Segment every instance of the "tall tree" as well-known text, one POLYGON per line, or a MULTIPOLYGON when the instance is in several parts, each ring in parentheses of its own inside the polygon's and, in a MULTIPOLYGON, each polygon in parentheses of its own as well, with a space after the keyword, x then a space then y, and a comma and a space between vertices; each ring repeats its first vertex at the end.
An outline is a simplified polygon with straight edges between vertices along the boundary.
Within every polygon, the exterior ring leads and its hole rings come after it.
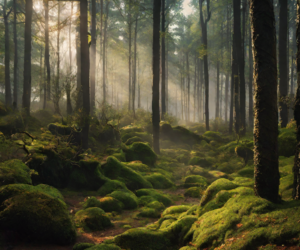
POLYGON ((47 99, 49 102, 51 95, 51 84, 50 65, 50 61, 49 42, 49 2, 46 0, 44 1, 45 17, 45 63, 47 75, 47 99))
POLYGON ((14 48, 14 81, 13 100, 13 104, 14 108, 17 108, 18 106, 18 79, 19 81, 18 74, 18 48, 17 29, 17 7, 16 0, 13 0, 13 7, 14 15, 13 30, 14 48))
POLYGON ((166 48, 165 44, 166 32, 166 14, 165 1, 167 0, 161 0, 162 4, 161 15, 162 16, 161 29, 162 33, 161 46, 162 51, 161 52, 161 81, 162 79, 161 86, 161 117, 163 121, 166 111, 166 48))
POLYGON ((158 154, 160 154, 159 137, 160 128, 159 126, 160 120, 159 97, 159 92, 160 70, 160 22, 161 0, 153 0, 153 35, 152 64, 153 86, 152 85, 153 90, 152 99, 152 112, 153 134, 153 145, 154 151, 158 154))
POLYGON ((254 187, 256 194, 263 198, 267 199, 273 202, 279 202, 279 197, 278 193, 279 189, 278 147, 278 117, 277 94, 277 66, 276 43, 276 35, 274 9, 272 0, 250 0, 250 5, 252 28, 253 51, 254 57, 254 71, 255 97, 255 106, 254 135, 254 151, 255 155, 254 159, 255 169, 254 175, 255 179, 255 183, 254 187))
POLYGON ((92 0, 91 3, 91 44, 90 53, 91 56, 90 61, 90 70, 91 94, 91 114, 93 114, 95 109, 95 90, 96 70, 96 0, 92 0))
POLYGON ((189 123, 190 119, 190 74, 189 57, 189 53, 187 50, 186 55, 186 64, 187 72, 186 70, 187 76, 187 106, 186 104, 187 112, 187 120, 189 123))
POLYGON ((72 27, 73 9, 73 2, 71 2, 71 12, 69 28, 69 57, 70 61, 69 70, 69 78, 67 81, 66 87, 67 105, 67 114, 70 115, 72 114, 73 110, 71 100, 71 91, 72 73, 72 52, 71 39, 72 27))
POLYGON ((32 47, 31 43, 32 39, 31 34, 32 14, 33 6, 32 0, 26 0, 25 5, 25 26, 24 57, 24 69, 23 86, 23 90, 22 107, 27 115, 30 115, 31 89, 31 53, 32 47))
POLYGON ((5 105, 9 107, 13 106, 12 105, 11 87, 10 76, 10 50, 9 31, 9 26, 8 19, 12 9, 11 9, 7 12, 6 7, 7 9, 7 0, 4 0, 3 11, 3 15, 5 30, 5 105))
POLYGON ((253 128, 253 61, 252 46, 251 29, 251 24, 249 24, 249 53, 248 51, 249 57, 249 94, 249 127, 252 128, 253 128))
POLYGON ((53 98, 54 108, 55 113, 60 114, 59 102, 61 94, 60 85, 60 12, 61 4, 59 0, 58 4, 57 21, 57 63, 56 74, 56 78, 54 88, 54 94, 53 98))
POLYGON ((211 17, 210 4, 210 0, 206 0, 206 4, 207 12, 206 19, 204 20, 203 8, 203 4, 204 0, 199 0, 200 18, 201 29, 202 35, 202 45, 206 51, 203 57, 204 67, 205 88, 205 117, 206 129, 208 132, 209 128, 209 79, 208 60, 207 49, 208 45, 207 32, 207 25, 211 17))
POLYGON ((288 6, 287 0, 279 0, 279 12, 280 10, 279 17, 279 90, 280 94, 279 98, 280 114, 280 119, 281 127, 286 127, 286 126, 288 122, 288 111, 287 100, 286 100, 288 92, 288 75, 287 62, 288 64, 287 57, 287 43, 288 39, 287 35, 288 23, 288 10, 287 6, 288 6))

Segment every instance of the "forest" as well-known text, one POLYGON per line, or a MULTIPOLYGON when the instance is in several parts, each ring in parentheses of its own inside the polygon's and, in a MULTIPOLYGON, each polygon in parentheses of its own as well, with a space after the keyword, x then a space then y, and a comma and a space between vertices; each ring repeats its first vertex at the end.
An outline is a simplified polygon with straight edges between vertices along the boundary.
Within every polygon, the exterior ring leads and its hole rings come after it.
POLYGON ((0 250, 264 250, 300 250, 300 0, 42 0, 0 0, 0 250))

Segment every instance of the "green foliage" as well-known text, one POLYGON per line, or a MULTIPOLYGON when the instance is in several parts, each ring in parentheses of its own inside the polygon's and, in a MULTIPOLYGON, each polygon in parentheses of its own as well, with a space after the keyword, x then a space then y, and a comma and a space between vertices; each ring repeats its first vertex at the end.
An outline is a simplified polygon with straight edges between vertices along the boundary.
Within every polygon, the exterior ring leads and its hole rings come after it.
POLYGON ((32 184, 30 173, 30 170, 22 161, 18 160, 10 160, 2 163, 0 163, 0 186, 11 184, 23 183, 26 184, 32 184))
POLYGON ((220 133, 218 132, 210 131, 206 131, 203 135, 211 140, 213 140, 218 142, 222 142, 222 138, 220 133))
POLYGON ((101 204, 99 200, 95 197, 88 197, 86 201, 83 203, 82 207, 85 209, 91 207, 97 207, 101 208, 101 204))
POLYGON ((150 167, 145 164, 142 163, 137 161, 133 161, 135 162, 124 163, 125 165, 135 171, 140 172, 149 172, 151 171, 150 167))
POLYGON ((97 207, 91 207, 86 209, 78 211, 75 215, 75 220, 76 226, 82 228, 86 231, 90 232, 95 231, 99 231, 112 226, 112 224, 109 219, 105 214, 105 212, 101 209, 97 207))
POLYGON ((160 218, 161 214, 159 211, 153 208, 147 207, 145 207, 141 209, 137 216, 138 217, 154 218, 160 218))

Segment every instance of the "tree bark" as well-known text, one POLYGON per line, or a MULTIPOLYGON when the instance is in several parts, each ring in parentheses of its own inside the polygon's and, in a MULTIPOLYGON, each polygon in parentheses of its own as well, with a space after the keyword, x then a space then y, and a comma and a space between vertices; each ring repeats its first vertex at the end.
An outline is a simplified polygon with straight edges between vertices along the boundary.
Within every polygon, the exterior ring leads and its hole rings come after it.
POLYGON ((81 82, 82 90, 83 110, 83 114, 84 118, 83 121, 83 125, 81 134, 82 138, 82 145, 83 149, 88 149, 89 121, 90 107, 89 74, 89 53, 88 40, 87 9, 87 0, 81 0, 80 3, 80 44, 81 50, 80 48, 81 56, 81 82))
POLYGON ((12 105, 11 87, 10 76, 10 49, 9 32, 9 28, 8 19, 10 12, 9 10, 8 14, 6 10, 7 4, 7 0, 4 0, 3 10, 3 14, 5 30, 5 104, 7 107, 11 107, 12 105))
POLYGON ((186 52, 186 59, 187 75, 187 120, 189 123, 190 119, 190 75, 189 58, 189 52, 186 52))
POLYGON ((250 5, 252 28, 253 51, 254 57, 254 71, 255 97, 254 139, 254 158, 255 170, 254 174, 255 182, 254 188, 257 195, 273 202, 278 202, 280 198, 278 194, 279 187, 278 148, 278 117, 277 94, 277 67, 276 44, 276 35, 274 9, 272 0, 250 0, 250 5))
POLYGON ((49 42, 49 3, 48 1, 44 1, 45 15, 45 63, 47 75, 47 100, 49 101, 51 98, 51 84, 50 65, 50 61, 49 42))
POLYGON ((103 73, 102 77, 103 77, 102 83, 103 81, 103 105, 105 105, 106 101, 106 47, 107 33, 108 15, 109 5, 110 1, 107 1, 106 6, 106 13, 104 23, 103 40, 103 57, 102 55, 103 62, 102 66, 103 68, 102 73, 103 73))
POLYGON ((134 40, 134 67, 133 71, 132 94, 132 107, 134 115, 135 118, 135 107, 136 89, 136 82, 137 76, 136 78, 137 70, 137 40, 138 22, 138 14, 136 14, 135 23, 134 40))
POLYGON ((61 3, 59 1, 58 4, 58 10, 57 19, 58 17, 57 26, 58 30, 57 31, 57 68, 55 86, 55 90, 53 99, 54 105, 54 109, 56 114, 60 114, 59 102, 60 98, 60 88, 59 84, 60 78, 60 7, 61 3))
POLYGON ((95 96, 96 88, 95 90, 96 72, 96 0, 92 0, 91 3, 91 44, 90 49, 91 53, 90 64, 90 70, 91 94, 91 114, 93 115, 95 111, 95 104, 96 106, 95 100, 95 96))
POLYGON ((69 78, 67 81, 66 87, 67 105, 67 114, 70 115, 72 114, 73 110, 71 100, 71 88, 72 70, 72 58, 71 41, 71 36, 72 26, 73 8, 73 2, 71 2, 71 15, 69 29, 69 57, 70 61, 69 66, 70 66, 69 71, 69 78))
POLYGON ((162 32, 161 47, 162 51, 161 52, 161 80, 162 78, 161 87, 161 119, 164 120, 164 118, 166 111, 166 61, 166 56, 165 39, 166 31, 165 16, 166 12, 165 3, 166 0, 161 0, 162 4, 162 8, 161 13, 162 19, 161 28, 162 32))
POLYGON ((253 91, 253 61, 252 46, 251 29, 251 24, 248 26, 250 27, 249 32, 249 127, 252 128, 253 128, 253 91))
POLYGON ((129 40, 129 54, 128 61, 129 79, 129 97, 128 110, 131 110, 132 108, 131 98, 132 90, 132 74, 132 60, 131 56, 132 52, 132 35, 131 28, 132 30, 131 12, 131 1, 133 0, 129 0, 129 5, 128 18, 128 22, 129 40))
POLYGON ((159 91, 160 69, 160 24, 161 0, 154 0, 153 5, 153 44, 152 59, 153 67, 152 65, 153 75, 153 84, 152 107, 152 112, 153 134, 153 146, 155 153, 160 154, 159 137, 160 128, 159 125, 160 121, 159 98, 159 91))
POLYGON ((219 102, 220 98, 219 91, 220 73, 220 63, 218 59, 217 64, 217 77, 216 86, 217 84, 216 89, 216 110, 215 117, 216 119, 219 118, 219 102))
POLYGON ((197 53, 195 56, 194 65, 195 69, 194 67, 194 97, 193 95, 194 101, 194 107, 193 118, 193 122, 196 122, 196 102, 197 98, 195 97, 199 96, 197 94, 197 88, 198 90, 197 85, 197 53))
POLYGON ((199 105, 200 113, 200 117, 199 122, 204 120, 203 117, 204 113, 203 106, 203 95, 204 89, 203 68, 203 60, 201 59, 199 59, 199 74, 200 88, 199 105))
POLYGON ((26 0, 25 5, 25 33, 24 38, 25 36, 24 47, 24 69, 23 86, 23 90, 22 107, 27 115, 30 115, 31 93, 31 47, 31 39, 32 41, 31 35, 32 13, 33 5, 32 0, 26 0))
POLYGON ((287 55, 287 33, 288 25, 287 14, 288 10, 287 5, 288 5, 287 0, 279 0, 279 6, 280 4, 279 12, 280 10, 279 17, 279 89, 280 97, 279 95, 280 117, 280 123, 282 128, 287 126, 288 121, 288 112, 287 99, 286 101, 288 90, 288 86, 287 55))
POLYGON ((18 106, 18 66, 18 49, 17 30, 17 26, 16 28, 17 20, 17 7, 16 0, 13 0, 14 22, 13 25, 14 47, 14 81, 13 100, 13 106, 16 110, 18 106))

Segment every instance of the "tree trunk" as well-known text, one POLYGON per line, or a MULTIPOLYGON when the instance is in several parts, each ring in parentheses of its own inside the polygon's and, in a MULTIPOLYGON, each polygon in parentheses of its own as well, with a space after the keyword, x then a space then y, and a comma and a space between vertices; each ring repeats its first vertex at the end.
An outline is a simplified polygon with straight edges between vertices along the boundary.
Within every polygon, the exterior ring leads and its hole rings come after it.
POLYGON ((207 4, 207 19, 204 21, 202 6, 204 0, 199 0, 200 18, 201 29, 202 35, 202 45, 206 48, 206 52, 203 57, 204 64, 204 68, 205 88, 205 118, 206 130, 209 131, 209 79, 208 62, 207 49, 208 45, 207 36, 207 24, 210 19, 211 16, 209 6, 210 0, 206 0, 207 4))
POLYGON ((195 97, 199 96, 197 94, 197 54, 196 54, 194 62, 194 68, 195 66, 194 73, 194 97, 193 95, 194 101, 194 107, 193 118, 193 122, 196 122, 196 102, 197 98, 195 97))
POLYGON ((215 117, 216 119, 219 118, 219 86, 220 76, 219 78, 220 74, 220 63, 218 59, 217 64, 217 77, 216 86, 217 84, 216 89, 216 110, 215 117))
POLYGON ((152 112, 153 134, 153 146, 155 153, 160 154, 159 137, 160 128, 159 125, 160 121, 159 100, 159 91, 160 69, 160 20, 161 4, 161 0, 154 0, 153 5, 153 52, 152 56, 153 56, 152 60, 153 66, 152 65, 153 75, 153 85, 152 108, 152 112))
POLYGON ((137 59, 137 37, 138 19, 138 14, 136 14, 135 23, 134 43, 134 67, 133 71, 132 94, 132 107, 134 115, 135 118, 135 107, 136 87, 136 83, 137 59))
POLYGON ((287 99, 286 101, 288 90, 288 86, 287 55, 287 31, 288 27, 287 12, 288 12, 287 5, 288 5, 287 0, 279 0, 280 9, 279 18, 279 54, 279 91, 280 95, 279 98, 280 114, 280 118, 281 128, 286 127, 286 126, 288 122, 288 112, 287 99))
POLYGON ((49 42, 49 3, 48 1, 44 1, 45 15, 45 63, 47 75, 47 100, 49 101, 51 98, 51 84, 50 65, 50 61, 49 42))
POLYGON ((78 23, 77 31, 76 44, 76 53, 77 71, 77 84, 76 89, 77 93, 76 108, 77 111, 82 108, 82 93, 81 76, 81 59, 80 34, 80 23, 78 23))
POLYGON ((129 75, 129 97, 128 110, 131 110, 132 108, 131 97, 132 91, 131 93, 132 83, 132 65, 131 50, 132 44, 131 46, 132 41, 130 40, 132 40, 131 36, 132 38, 131 30, 132 26, 131 19, 131 1, 133 0, 129 0, 129 6, 128 19, 129 43, 129 55, 128 59, 129 75))
POLYGON ((248 26, 250 27, 249 32, 249 127, 252 128, 253 128, 253 61, 252 46, 251 29, 251 24, 248 26))
POLYGON ((16 110, 18 106, 18 66, 18 47, 17 30, 16 26, 17 22, 17 7, 16 0, 13 0, 14 22, 13 25, 14 47, 14 81, 13 100, 13 106, 16 110))
POLYGON ((234 84, 235 79, 236 69, 236 65, 234 61, 235 56, 234 54, 235 50, 233 49, 234 45, 234 41, 232 44, 232 49, 231 51, 232 55, 232 59, 231 61, 232 65, 231 76, 230 93, 230 108, 229 125, 229 134, 232 134, 233 130, 233 118, 234 100, 234 90, 235 82, 234 84))
POLYGON ((39 84, 39 88, 40 104, 42 104, 43 97, 42 93, 43 87, 43 65, 42 61, 43 53, 43 47, 41 47, 40 54, 40 69, 39 84))
POLYGON ((199 59, 199 73, 200 89, 199 105, 200 113, 200 117, 199 122, 202 121, 203 121, 204 110, 203 109, 203 95, 204 89, 203 72, 203 60, 201 59, 199 59))
POLYGON ((59 84, 60 78, 60 7, 61 3, 59 1, 58 4, 58 13, 57 18, 58 16, 57 27, 58 27, 57 34, 57 69, 55 85, 55 91, 53 100, 54 104, 54 109, 56 114, 60 114, 59 102, 60 98, 60 88, 59 84))
POLYGON ((5 104, 7 107, 11 107, 12 105, 11 87, 10 78, 10 49, 9 32, 9 28, 8 19, 10 12, 8 14, 6 11, 7 0, 4 0, 3 11, 4 22, 5 30, 5 104))
POLYGON ((103 76, 102 74, 103 80, 103 105, 105 105, 106 101, 106 39, 107 33, 108 15, 109 5, 110 1, 107 1, 106 6, 106 13, 104 23, 103 40, 103 57, 102 55, 103 61, 103 66, 102 64, 103 70, 102 69, 103 76))
POLYGON ((166 111, 166 64, 165 60, 166 58, 165 39, 166 32, 165 16, 166 12, 165 5, 165 1, 167 0, 161 0, 162 4, 162 8, 161 13, 162 19, 161 28, 162 32, 161 49, 162 49, 161 54, 161 75, 162 79, 161 86, 161 119, 164 120, 164 118, 166 111))
POLYGON ((90 52, 91 50, 90 67, 90 74, 91 94, 91 114, 93 115, 95 111, 95 104, 96 106, 95 99, 95 95, 96 91, 95 87, 96 75, 96 0, 92 0, 91 3, 91 45, 90 52))
POLYGON ((89 81, 89 55, 88 38, 87 9, 87 0, 81 0, 80 3, 80 45, 81 51, 80 49, 81 55, 81 82, 82 90, 83 110, 84 122, 81 133, 82 139, 82 145, 83 149, 88 149, 89 121, 90 108, 89 81))
MULTIPOLYGON (((229 100, 228 96, 229 86, 229 71, 226 72, 225 89, 225 122, 229 121, 228 120, 228 104, 229 100)), ((229 63, 231 60, 231 55, 230 50, 231 52, 230 39, 230 20, 230 8, 228 5, 227 10, 227 37, 227 48, 229 52, 229 59, 228 57, 229 63)))
POLYGON ((278 148, 278 117, 277 94, 277 72, 276 39, 275 19, 274 15, 273 0, 250 0, 250 5, 252 28, 253 51, 254 57, 254 71, 255 97, 254 139, 254 158, 255 170, 254 174, 255 182, 254 188, 257 195, 273 202, 278 202, 280 198, 278 194, 279 188, 278 148))
POLYGON ((25 5, 25 33, 24 38, 25 36, 24 47, 24 65, 23 90, 22 107, 27 115, 30 115, 31 92, 31 49, 32 51, 31 42, 32 39, 31 36, 32 12, 33 6, 32 0, 26 0, 25 5))
POLYGON ((189 123, 190 119, 190 75, 189 58, 189 52, 187 52, 186 55, 186 59, 187 75, 187 120, 189 123))
POLYGON ((71 88, 72 70, 72 58, 71 41, 71 32, 72 26, 73 8, 73 2, 71 2, 71 15, 69 29, 69 57, 70 61, 69 78, 67 81, 66 87, 67 105, 67 114, 70 115, 72 114, 73 110, 71 100, 71 88))

